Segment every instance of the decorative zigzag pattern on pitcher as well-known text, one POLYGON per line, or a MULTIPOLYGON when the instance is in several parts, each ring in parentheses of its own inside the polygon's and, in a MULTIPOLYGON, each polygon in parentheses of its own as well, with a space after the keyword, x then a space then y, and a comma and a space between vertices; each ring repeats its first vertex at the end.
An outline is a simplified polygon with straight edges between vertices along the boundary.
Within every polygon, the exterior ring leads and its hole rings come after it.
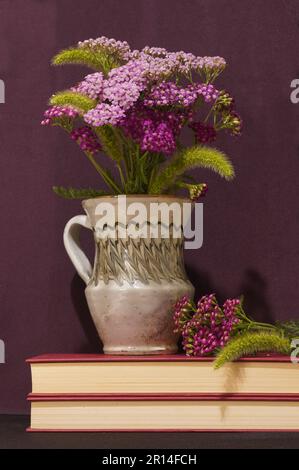
POLYGON ((96 239, 96 254, 93 274, 91 280, 96 286, 101 279, 107 284, 112 279, 121 285, 125 281, 132 284, 137 280, 147 285, 151 281, 159 283, 163 281, 171 282, 177 280, 181 280, 188 281, 184 267, 183 254, 183 238, 151 238, 137 238, 139 239, 129 238, 125 239, 119 238, 96 239))

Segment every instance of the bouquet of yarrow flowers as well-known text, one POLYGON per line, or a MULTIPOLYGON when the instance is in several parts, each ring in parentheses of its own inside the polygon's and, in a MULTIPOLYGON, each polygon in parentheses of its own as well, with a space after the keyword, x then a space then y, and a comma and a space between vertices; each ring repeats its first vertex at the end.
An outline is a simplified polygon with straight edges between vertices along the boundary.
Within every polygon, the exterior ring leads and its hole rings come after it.
POLYGON ((213 83, 227 65, 222 57, 200 57, 184 52, 169 52, 163 48, 145 46, 142 50, 131 50, 128 43, 101 37, 80 42, 77 46, 62 51, 53 58, 53 65, 78 64, 87 66, 95 71, 85 76, 83 80, 66 90, 53 95, 50 100, 50 108, 46 110, 42 124, 61 127, 80 147, 105 183, 107 190, 54 187, 54 191, 61 196, 69 198, 83 198, 109 194, 153 194, 172 193, 185 188, 193 201, 205 194, 208 186, 204 183, 197 183, 188 172, 196 167, 209 168, 228 180, 234 178, 234 169, 228 157, 208 144, 214 142, 219 132, 224 130, 234 136, 241 134, 242 122, 234 107, 234 100, 227 91, 217 89, 213 83), (118 171, 118 177, 113 177, 105 164, 105 157, 112 159, 118 171), (182 132, 188 129, 193 138, 194 144, 190 146, 183 145, 182 132))
POLYGON ((253 355, 259 352, 274 352, 287 355, 291 354, 291 340, 299 336, 299 321, 294 321, 272 324, 255 321, 246 314, 243 307, 243 298, 227 299, 220 307, 215 294, 210 294, 201 297, 197 303, 185 296, 179 299, 174 306, 174 324, 175 332, 180 333, 182 338, 182 346, 187 356, 203 356, 216 355, 215 364, 216 369, 227 362, 232 361, 246 355, 253 355))

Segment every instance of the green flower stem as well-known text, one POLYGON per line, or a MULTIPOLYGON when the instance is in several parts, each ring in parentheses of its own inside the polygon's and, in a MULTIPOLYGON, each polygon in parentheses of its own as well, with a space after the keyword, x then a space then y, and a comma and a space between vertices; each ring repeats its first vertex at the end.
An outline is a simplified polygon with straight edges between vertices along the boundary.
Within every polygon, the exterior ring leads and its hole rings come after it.
POLYGON ((112 130, 114 136, 119 148, 122 155, 123 155, 123 151, 124 139, 122 138, 122 134, 120 130, 113 126, 111 126, 111 130, 112 130))
POLYGON ((152 165, 151 173, 150 174, 148 187, 151 187, 153 179, 156 177, 157 169, 155 166, 156 165, 152 165))
POLYGON ((250 330, 254 329, 255 330, 262 330, 270 332, 280 331, 279 329, 274 326, 270 325, 265 325, 258 322, 243 322, 238 324, 234 327, 234 331, 250 330))
POLYGON ((134 179, 134 171, 135 169, 134 165, 133 154, 131 149, 129 149, 129 157, 130 173, 131 179, 134 179))
POLYGON ((137 170, 136 172, 137 165, 135 165, 135 160, 138 164, 138 154, 139 152, 138 147, 136 150, 132 144, 133 143, 129 141, 129 155, 130 161, 129 159, 130 165, 130 171, 131 179, 134 180, 137 178, 137 170))
POLYGON ((212 107, 211 108, 207 114, 207 115, 203 122, 206 123, 210 117, 211 115, 214 111, 214 106, 212 107))
POLYGON ((124 149, 126 150, 124 153, 124 160, 126 171, 127 177, 127 181, 126 186, 130 188, 135 180, 134 169, 135 171, 133 156, 136 150, 132 144, 131 140, 126 138, 122 133, 120 136, 123 142, 124 149))
POLYGON ((121 194, 121 190, 118 186, 108 174, 96 161, 93 156, 91 152, 84 152, 85 154, 96 170, 102 177, 106 184, 114 191, 118 194, 121 194))
MULTIPOLYGON (((122 191, 105 170, 98 164, 94 158, 92 153, 87 151, 83 151, 95 169, 101 176, 109 188, 116 192, 117 194, 121 194, 122 191)), ((61 126, 69 135, 72 130, 72 127, 61 126)))
POLYGON ((136 150, 135 159, 136 166, 135 164, 134 166, 134 154, 132 154, 133 161, 132 165, 132 169, 133 167, 135 171, 133 174, 135 173, 134 178, 136 182, 136 186, 137 192, 141 192, 139 190, 141 182, 140 173, 140 152, 139 145, 136 150))
POLYGON ((160 168, 160 165, 163 161, 164 160, 162 155, 160 153, 158 154, 151 154, 151 166, 149 180, 148 184, 148 188, 151 188, 152 184, 158 173, 160 168))
POLYGON ((124 165, 125 173, 126 175, 125 182, 123 182, 124 189, 125 189, 130 178, 130 174, 129 155, 129 148, 128 141, 121 131, 119 132, 115 131, 117 132, 117 137, 119 144, 122 149, 122 154, 124 165))
POLYGON ((192 73, 191 70, 187 76, 186 74, 186 77, 189 81, 192 85, 193 84, 193 80, 192 73))
POLYGON ((126 182, 123 172, 120 162, 119 164, 118 162, 117 166, 119 173, 122 185, 122 188, 125 189, 126 182))
POLYGON ((279 331, 278 330, 275 326, 276 325, 266 324, 268 323, 257 322, 251 321, 250 324, 254 327, 261 329, 267 329, 275 330, 279 331))
POLYGON ((240 305, 237 312, 237 316, 243 323, 244 324, 237 325, 236 329, 246 329, 244 328, 250 329, 254 328, 255 329, 277 331, 281 331, 276 326, 268 323, 260 322, 253 321, 245 312, 241 304, 240 305))

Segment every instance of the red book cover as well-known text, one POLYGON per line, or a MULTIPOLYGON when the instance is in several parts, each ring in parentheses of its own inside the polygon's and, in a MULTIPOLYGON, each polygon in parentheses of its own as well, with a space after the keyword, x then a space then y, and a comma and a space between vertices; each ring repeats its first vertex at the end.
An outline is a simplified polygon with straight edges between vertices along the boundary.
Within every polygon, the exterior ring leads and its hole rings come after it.
MULTIPOLYGON (((135 356, 123 356, 99 354, 45 354, 26 359, 26 362, 34 364, 35 363, 76 362, 179 362, 184 361, 207 362, 212 362, 215 357, 189 357, 183 354, 169 355, 135 356)), ((267 354, 263 354, 265 355, 251 356, 241 358, 237 361, 264 362, 290 362, 290 356, 267 354)))
POLYGON ((270 401, 299 402, 299 394, 291 393, 206 393, 69 393, 53 393, 49 394, 43 393, 30 393, 27 397, 28 402, 66 401, 264 401, 270 401))

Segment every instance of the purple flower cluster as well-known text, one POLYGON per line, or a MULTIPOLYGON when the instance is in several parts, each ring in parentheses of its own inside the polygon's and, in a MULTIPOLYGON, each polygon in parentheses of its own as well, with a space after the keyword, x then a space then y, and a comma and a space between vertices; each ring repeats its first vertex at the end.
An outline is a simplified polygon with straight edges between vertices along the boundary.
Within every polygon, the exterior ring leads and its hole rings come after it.
POLYGON ((175 327, 174 333, 181 332, 183 330, 187 322, 189 322, 194 314, 193 311, 194 306, 192 301, 190 301, 190 298, 185 295, 179 299, 174 306, 174 312, 173 316, 175 327))
POLYGON ((125 41, 121 41, 113 39, 108 38, 104 36, 94 39, 90 39, 83 41, 78 42, 78 48, 88 48, 94 50, 105 50, 107 53, 114 54, 121 59, 127 60, 130 54, 130 48, 129 44, 125 41))
POLYGON ((156 106, 167 106, 180 105, 186 107, 191 107, 200 95, 206 103, 210 103, 212 101, 216 101, 219 95, 219 91, 211 84, 192 84, 185 87, 179 87, 173 82, 164 82, 161 83, 152 87, 150 91, 145 97, 143 101, 145 106, 153 107, 156 106))
POLYGON ((152 57, 148 55, 141 55, 139 60, 146 65, 145 74, 148 80, 152 83, 170 79, 173 76, 178 72, 178 68, 179 64, 175 58, 168 55, 164 58, 160 57, 152 57))
POLYGON ((109 73, 108 78, 104 83, 103 96, 103 100, 107 100, 111 103, 120 107, 124 110, 130 109, 138 99, 141 93, 147 85, 146 80, 144 76, 145 66, 141 61, 131 61, 120 67, 112 69, 109 73))
POLYGON ((201 70, 216 71, 220 71, 224 69, 226 65, 226 63, 225 59, 219 56, 209 57, 210 56, 206 56, 204 57, 197 57, 193 60, 192 65, 193 69, 196 71, 200 72, 201 70))
POLYGON ((105 103, 101 103, 89 111, 84 115, 84 119, 86 123, 90 124, 92 126, 97 127, 108 124, 117 126, 122 120, 125 116, 125 113, 123 109, 116 105, 109 104, 105 103))
POLYGON ((173 153, 176 147, 176 145, 173 133, 169 123, 163 122, 157 123, 157 124, 150 120, 144 120, 142 124, 142 128, 143 134, 140 144, 142 151, 147 151, 159 153, 160 152, 168 155, 173 153))
POLYGON ((225 60, 221 57, 218 56, 214 57, 200 57, 193 54, 182 51, 176 52, 168 52, 166 49, 158 47, 152 47, 146 46, 140 51, 136 50, 132 51, 128 54, 128 58, 133 59, 139 59, 150 62, 153 68, 155 68, 155 75, 157 78, 158 67, 160 70, 160 77, 177 73, 180 73, 186 76, 192 74, 192 72, 202 73, 203 72, 212 71, 216 74, 220 72, 225 68, 226 64, 225 60))
POLYGON ((198 94, 201 95, 206 103, 214 102, 218 97, 220 92, 211 84, 198 84, 197 87, 198 94))
POLYGON ((89 98, 94 99, 98 99, 102 97, 104 78, 103 74, 100 72, 95 72, 97 73, 90 74, 86 76, 84 80, 80 82, 77 86, 73 87, 72 90, 73 91, 79 92, 87 95, 89 98))
MULTIPOLYGON (((84 115, 84 121, 90 125, 99 126, 107 124, 116 125, 121 125, 124 117, 128 116, 127 110, 132 110, 149 84, 148 80, 145 75, 148 63, 132 60, 123 66, 112 70, 105 80, 101 74, 90 74, 76 89, 87 94, 92 98, 101 97, 100 102, 91 110, 84 115)), ((171 106, 181 107, 188 109, 192 106, 198 97, 202 96, 206 103, 217 99, 219 93, 213 85, 198 84, 179 87, 173 82, 163 82, 153 86, 143 99, 143 106, 148 107, 171 106)), ((147 118, 145 122, 140 123, 144 139, 142 147, 152 151, 161 148, 161 141, 166 138, 163 150, 168 154, 172 153, 175 148, 175 141, 170 122, 172 115, 166 122, 150 123, 147 118)))
POLYGON ((197 143, 201 143, 206 144, 212 142, 216 139, 216 131, 214 127, 214 126, 199 121, 197 122, 191 122, 189 125, 190 128, 193 129, 195 137, 197 143))
POLYGON ((87 152, 94 153, 101 150, 101 146, 97 138, 89 126, 84 126, 72 130, 70 136, 72 140, 76 141, 82 150, 87 152))
POLYGON ((185 88, 179 87, 173 82, 163 82, 159 84, 152 87, 150 91, 145 97, 143 102, 145 106, 153 107, 156 106, 164 106, 181 105, 187 107, 191 106, 197 99, 198 95, 196 88, 192 85, 190 85, 185 88))
POLYGON ((221 309, 214 294, 202 296, 196 306, 185 297, 178 302, 175 307, 174 319, 176 330, 181 331, 183 348, 187 355, 202 356, 209 355, 217 349, 224 346, 228 341, 232 334, 234 326, 238 324, 240 320, 237 315, 237 311, 240 304, 239 299, 229 299, 225 301, 221 309))
POLYGON ((214 62, 217 69, 225 64, 224 60, 218 57, 214 58, 208 57, 199 57, 183 52, 167 52, 167 49, 146 46, 142 51, 131 51, 127 42, 117 41, 103 36, 96 39, 90 39, 77 44, 82 48, 90 48, 95 51, 103 49, 112 54, 127 58, 127 63, 111 70, 105 80, 101 73, 90 74, 75 88, 93 98, 100 98, 100 101, 95 108, 84 116, 86 123, 93 125, 116 124, 120 122, 126 111, 132 108, 145 90, 154 86, 145 100, 145 105, 151 106, 168 104, 169 105, 180 105, 186 107, 191 106, 201 94, 207 103, 218 97, 218 91, 211 85, 190 85, 186 87, 179 87, 172 82, 165 82, 155 86, 155 82, 170 78, 172 74, 182 72, 186 73, 192 69, 202 69, 213 66, 214 62))
POLYGON ((143 54, 148 55, 154 57, 160 57, 164 58, 168 55, 168 51, 164 48, 158 47, 145 46, 142 50, 140 55, 143 54))
POLYGON ((105 85, 103 93, 103 100, 113 104, 113 105, 118 106, 125 111, 131 108, 138 99, 140 95, 141 89, 136 83, 132 82, 120 82, 116 84, 110 84, 109 81, 105 85))
POLYGON ((73 108, 68 106, 69 107, 55 106, 51 106, 51 107, 47 109, 44 113, 44 118, 41 122, 42 125, 48 125, 52 123, 55 118, 68 118, 72 119, 78 116, 78 112, 73 108))
MULTIPOLYGON (((218 90, 210 83, 225 66, 225 60, 220 57, 199 57, 183 51, 169 53, 165 48, 145 46, 141 51, 131 50, 127 41, 119 41, 102 36, 96 39, 91 39, 78 43, 79 48, 87 49, 95 53, 107 53, 107 62, 111 57, 113 67, 107 75, 100 72, 89 74, 77 85, 71 89, 87 96, 96 102, 94 107, 81 116, 86 125, 83 129, 108 125, 122 128, 126 136, 131 138, 140 145, 141 150, 171 155, 176 149, 180 132, 186 124, 193 129, 197 143, 208 143, 214 141, 219 129, 227 129, 234 135, 241 133, 242 121, 232 108, 233 100, 227 92, 218 90), (214 114, 221 117, 214 126, 200 121, 197 115, 199 106, 204 103, 210 105, 214 114), (193 80, 195 72, 200 74, 202 84, 193 80)), ((55 106, 46 111, 42 124, 50 124, 55 117, 75 117, 79 114, 73 108, 55 106)), ((203 195, 206 190, 198 186, 194 190, 194 201, 203 195)), ((88 139, 81 137, 80 142, 88 139)))
POLYGON ((143 75, 144 69, 143 65, 137 61, 131 61, 120 67, 112 69, 109 73, 107 79, 103 80, 101 86, 101 101, 95 107, 84 115, 84 120, 89 124, 95 126, 99 126, 107 124, 118 125, 123 119, 127 110, 133 107, 139 98, 146 85, 146 81, 143 75))
POLYGON ((126 118, 122 121, 121 125, 126 135, 127 135, 140 144, 142 151, 147 151, 167 154, 172 154, 176 147, 176 138, 182 127, 185 119, 188 119, 188 113, 185 109, 173 111, 166 111, 148 108, 141 103, 139 103, 126 114, 126 118))
POLYGON ((211 71, 218 72, 225 68, 226 63, 224 59, 218 56, 214 57, 198 57, 193 54, 182 51, 176 52, 170 52, 163 48, 146 46, 141 51, 137 50, 131 50, 129 44, 125 41, 120 41, 103 36, 95 39, 89 39, 78 43, 78 48, 87 48, 95 51, 102 50, 112 55, 125 62, 137 59, 150 64, 148 72, 152 78, 176 73, 189 74, 193 72, 211 71))

